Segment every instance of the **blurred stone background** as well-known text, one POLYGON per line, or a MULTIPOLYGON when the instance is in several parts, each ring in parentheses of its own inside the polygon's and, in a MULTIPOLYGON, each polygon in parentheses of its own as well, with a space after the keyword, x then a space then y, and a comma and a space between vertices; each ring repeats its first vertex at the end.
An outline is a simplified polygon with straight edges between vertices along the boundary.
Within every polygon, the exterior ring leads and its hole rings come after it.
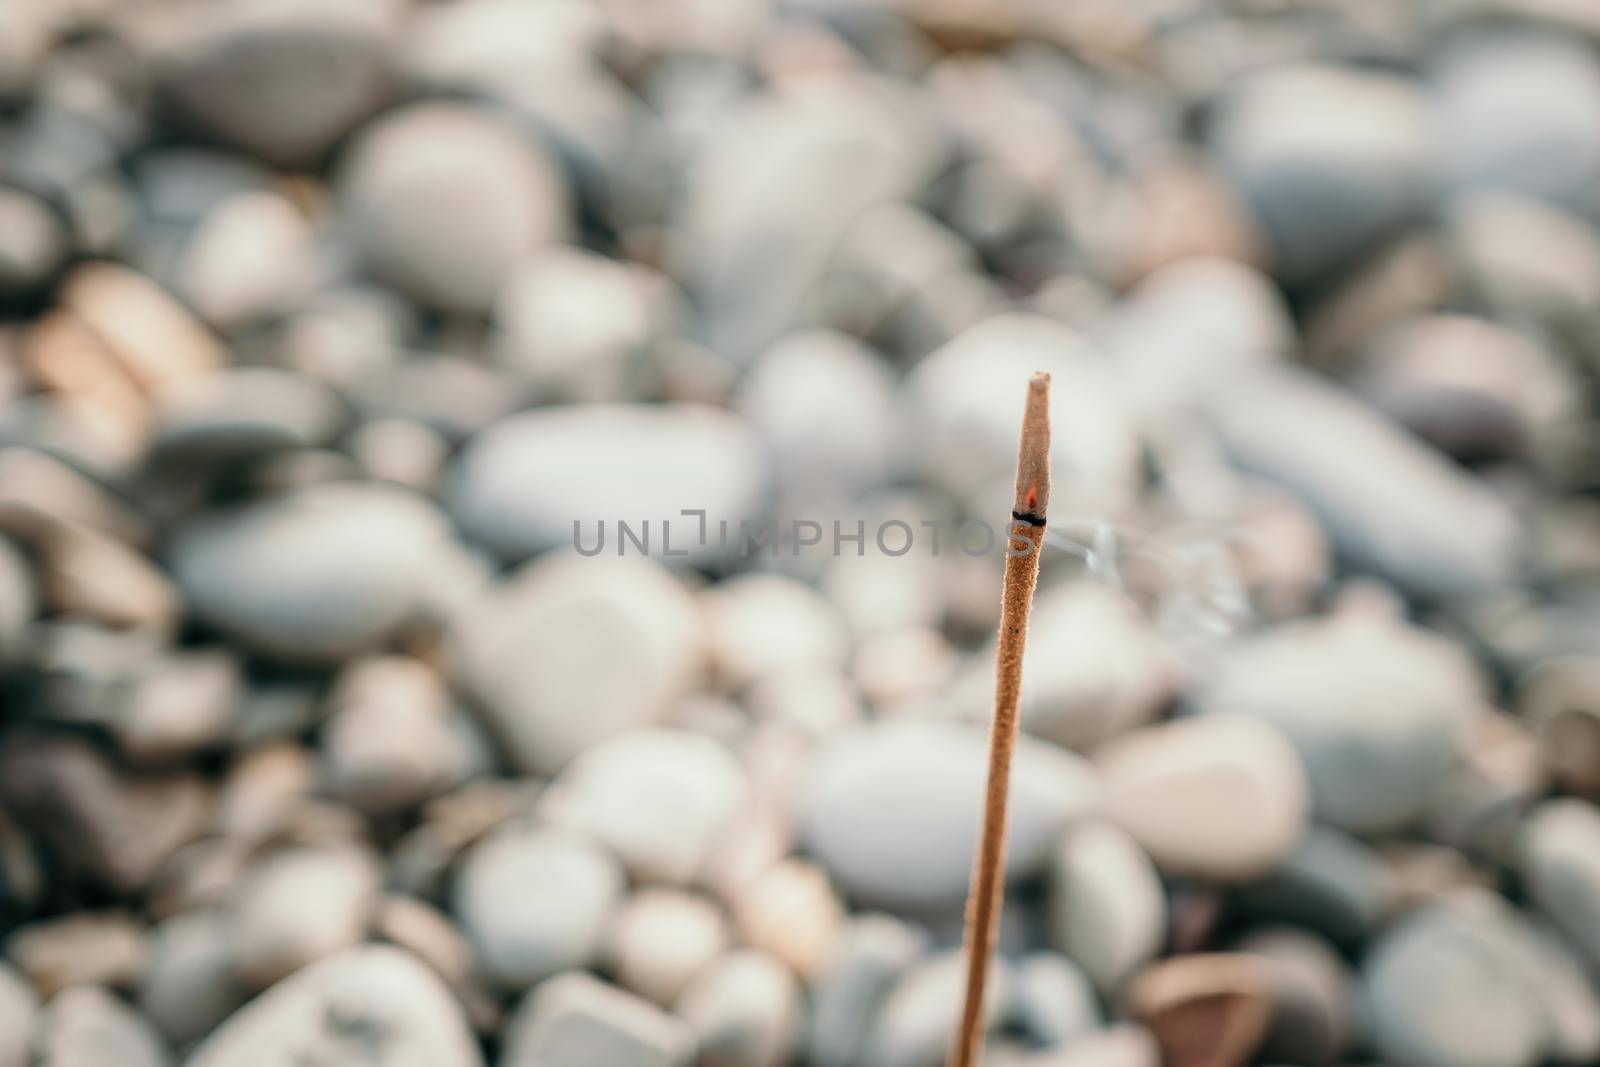
POLYGON ((1054 374, 1057 486, 1028 663, 1004 924, 986 1061, 994 1067, 1580 1067, 1600 1059, 1600 9, 1590 0, 323 0, 0 0, 0 1067, 938 1067, 957 1014, 960 913, 978 815, 1000 559, 925 549, 640 558, 571 554, 571 524, 706 513, 710 521, 1003 522, 1025 375, 1054 374))

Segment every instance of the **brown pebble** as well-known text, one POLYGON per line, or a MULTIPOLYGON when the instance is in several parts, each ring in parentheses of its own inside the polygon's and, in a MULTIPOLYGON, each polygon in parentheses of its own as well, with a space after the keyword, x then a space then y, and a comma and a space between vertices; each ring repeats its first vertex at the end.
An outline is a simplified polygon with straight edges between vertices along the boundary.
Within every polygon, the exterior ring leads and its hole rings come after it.
POLYGON ((1270 970, 1265 961, 1251 955, 1218 953, 1174 957, 1157 963, 1134 978, 1127 995, 1128 1014, 1149 1028, 1161 1047, 1164 1067, 1237 1067, 1247 1062, 1264 1038, 1270 1015, 1270 970))

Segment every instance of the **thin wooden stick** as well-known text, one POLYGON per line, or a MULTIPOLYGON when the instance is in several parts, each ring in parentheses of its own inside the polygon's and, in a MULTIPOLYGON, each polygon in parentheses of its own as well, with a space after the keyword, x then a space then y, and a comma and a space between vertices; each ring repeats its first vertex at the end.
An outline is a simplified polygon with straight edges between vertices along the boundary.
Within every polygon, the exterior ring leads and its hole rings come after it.
POLYGON ((1012 757, 1016 741, 1023 657, 1029 613, 1038 573, 1040 551, 1045 530, 1049 490, 1048 374, 1038 373, 1030 379, 1020 441, 1015 496, 1004 576, 1001 620, 998 634, 995 707, 990 736, 989 760, 982 829, 974 862, 965 929, 966 986, 962 1017, 949 1060, 950 1067, 976 1067, 980 1057, 984 992, 1003 894, 1007 805, 1012 757))

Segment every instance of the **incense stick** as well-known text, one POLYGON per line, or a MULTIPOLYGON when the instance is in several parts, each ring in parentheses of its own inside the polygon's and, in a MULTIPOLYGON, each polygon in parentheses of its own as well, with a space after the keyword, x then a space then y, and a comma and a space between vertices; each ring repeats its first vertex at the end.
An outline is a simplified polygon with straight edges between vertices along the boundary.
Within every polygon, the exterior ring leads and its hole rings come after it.
POLYGON ((949 1061, 950 1067, 975 1067, 979 1059, 985 985, 1003 896, 1006 820, 1011 765, 1016 739, 1023 656, 1028 618, 1038 573, 1040 551, 1045 531, 1049 489, 1048 373, 1036 373, 1029 382, 1019 448, 1015 495, 1005 568, 996 664, 996 695, 989 747, 989 761, 981 836, 976 853, 966 916, 965 949, 967 968, 965 997, 960 1025, 949 1061))

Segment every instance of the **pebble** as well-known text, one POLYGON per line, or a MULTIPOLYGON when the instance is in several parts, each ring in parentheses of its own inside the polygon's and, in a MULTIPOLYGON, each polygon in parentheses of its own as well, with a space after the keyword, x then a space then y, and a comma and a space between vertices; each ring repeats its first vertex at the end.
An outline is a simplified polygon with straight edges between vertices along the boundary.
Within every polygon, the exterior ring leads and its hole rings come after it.
POLYGON ((20 928, 6 939, 5 952, 14 965, 46 999, 66 988, 83 985, 97 985, 126 989, 136 986, 147 965, 150 954, 144 927, 131 916, 120 912, 79 912, 62 918, 39 921, 20 928))
POLYGON ((230 909, 233 973, 240 981, 261 989, 312 963, 334 955, 361 940, 368 926, 379 885, 379 872, 372 856, 364 848, 340 845, 295 848, 267 857, 248 871, 234 889, 230 909))
POLYGON ((1258 882, 1235 889, 1231 898, 1234 906, 1251 918, 1291 923, 1315 930, 1341 946, 1361 945, 1401 902, 1400 878, 1385 859, 1361 840, 1329 827, 1313 825, 1272 873, 1258 882))
POLYGON ((1154 964, 1136 976, 1127 993, 1130 1015, 1148 1027, 1162 1051, 1162 1062, 1169 1067, 1238 1067, 1252 1060, 1266 1033, 1270 1015, 1270 967, 1261 959, 1246 954, 1206 953, 1177 956, 1154 964))
POLYGON ((1585 801, 1569 798, 1548 801, 1536 807, 1523 825, 1519 849, 1524 883, 1533 902, 1559 926, 1585 956, 1591 967, 1600 967, 1600 810, 1585 801))
POLYGON ((1126 833, 1109 823, 1090 822, 1070 828, 1057 845, 1051 860, 1049 919, 1052 943, 1080 966, 1099 991, 1109 994, 1119 989, 1129 976, 1155 956, 1164 942, 1167 923, 1167 905, 1161 882, 1148 856, 1126 833))
POLYGON ((1016 382, 1041 369, 1051 374, 1051 460, 1057 483, 1051 506, 1061 513, 1109 514, 1127 503, 1135 487, 1138 451, 1134 431, 1111 364, 1075 332, 1042 317, 1015 313, 989 318, 925 357, 905 380, 902 400, 911 412, 913 440, 919 441, 917 461, 929 478, 956 495, 973 515, 1004 514, 1013 493, 1016 456, 1016 382))
POLYGON ((483 1067, 482 1055, 447 987, 421 961, 393 946, 365 945, 354 947, 312 965, 285 979, 235 1013, 186 1059, 184 1067, 293 1067, 307 1063, 371 1063, 385 1067, 483 1067))
POLYGON ((618 912, 608 936, 607 967, 623 987, 658 1004, 670 1006, 689 983, 729 947, 728 923, 719 907, 705 897, 680 890, 663 888, 646 888, 634 893, 618 912))
POLYGON ((509 762, 526 772, 553 775, 585 749, 614 734, 663 719, 673 701, 688 690, 700 673, 704 657, 700 619, 694 602, 678 581, 658 564, 643 559, 586 559, 570 554, 554 554, 513 573, 453 628, 451 645, 457 679, 478 701, 509 762))
POLYGON ((1145 1027, 1129 1024, 1117 1024, 1079 1038, 1065 1047, 1030 1061, 1036 1067, 1161 1067, 1163 1061, 1160 1047, 1152 1034, 1145 1027))
POLYGON ((0 963, 0 1067, 30 1067, 32 1060, 30 1045, 40 1007, 37 994, 10 966, 0 963))
POLYGON ((762 535, 761 510, 766 493, 766 464, 752 428, 727 411, 694 404, 663 405, 571 405, 527 412, 503 419, 471 441, 451 473, 446 494, 451 513, 469 536, 512 562, 551 548, 576 548, 591 556, 643 555, 695 563, 760 554, 769 548, 750 548, 748 538, 762 535), (638 540, 625 540, 624 527, 638 540))
POLYGON ((452 909, 472 943, 483 972, 508 990, 524 988, 560 971, 587 965, 598 958, 624 892, 624 872, 616 859, 589 839, 569 831, 550 829, 506 829, 476 843, 462 862, 454 885, 452 909))
POLYGON ((703 595, 700 600, 706 622, 712 668, 727 689, 738 691, 782 670, 801 668, 835 668, 841 666, 849 652, 849 637, 838 609, 817 591, 797 581, 773 574, 748 574, 729 579, 703 595))
POLYGON ((882 913, 852 915, 845 925, 834 954, 811 987, 811 1018, 807 1046, 810 1057, 817 1067, 849 1067, 860 1062, 874 1022, 901 975, 925 950, 925 938, 916 928, 882 913))
POLYGON ((591 836, 614 852, 636 880, 685 884, 702 869, 714 845, 725 835, 747 801, 749 787, 739 762, 716 741, 689 732, 659 728, 642 728, 616 734, 580 754, 565 768, 543 800, 542 811, 552 825, 568 827, 591 836))
POLYGON ((1461 753, 1471 715, 1485 700, 1479 673, 1464 652, 1450 641, 1397 621, 1351 613, 1287 624, 1245 638, 1222 650, 1214 678, 1195 697, 1199 707, 1254 717, 1281 729, 1294 745, 1307 770, 1317 818, 1353 832, 1380 831, 1403 826, 1421 815, 1461 753))
POLYGON ((183 1047, 207 1034, 245 1001, 248 992, 232 978, 231 926, 227 916, 218 910, 197 910, 180 913, 158 924, 152 931, 148 965, 138 987, 138 1006, 171 1043, 183 1047))
MULTIPOLYGON (((947 951, 928 956, 909 967, 891 990, 878 1013, 867 1042, 864 1061, 878 1067, 937 1067, 945 1062, 960 1018, 965 991, 966 963, 959 951, 947 951)), ((983 1023, 986 1033, 1002 1025, 1007 1004, 1013 1001, 1016 974, 1009 964, 998 960, 992 965, 983 1003, 983 1023)))
POLYGON ((1037 953, 1024 958, 1019 965, 1015 990, 1016 1001, 1010 1013, 1031 1041, 1045 1048, 1062 1048, 1095 1030, 1102 1024, 1102 1014, 1094 988, 1083 970, 1070 961, 1049 953, 1037 953))
POLYGON ((175 577, 193 612, 205 622, 254 648, 285 659, 323 661, 342 658, 376 646, 416 618, 447 535, 443 520, 423 499, 393 488, 356 484, 319 485, 195 519, 179 530, 170 553, 175 577))
POLYGON ((231 196, 212 209, 191 238, 178 271, 176 288, 204 319, 220 332, 234 332, 293 311, 310 300, 316 273, 314 233, 307 219, 285 198, 272 192, 252 191, 231 196))
POLYGON ((741 949, 722 957, 692 981, 675 1004, 675 1012, 697 1036, 699 1064, 703 1067, 782 1067, 794 1060, 803 1008, 802 988, 794 973, 779 959, 757 949, 741 949))
POLYGON ((1305 283, 1345 264, 1423 213, 1430 175, 1428 103, 1423 93, 1407 80, 1375 70, 1317 64, 1282 65, 1245 79, 1222 95, 1207 137, 1222 170, 1232 178, 1268 238, 1275 273, 1292 283, 1305 283))
POLYGON ((418 660, 395 656, 356 661, 341 673, 330 699, 331 713, 321 730, 321 776, 326 792, 366 812, 380 814, 410 808, 445 786, 456 742, 447 717, 451 698, 437 672, 418 660))
POLYGON ((168 1067, 173 1061, 158 1036, 141 1016, 103 988, 95 985, 81 985, 62 991, 42 1010, 35 1042, 40 1067, 168 1067))
POLYGON ((1448 600, 1513 581, 1522 537, 1518 516, 1491 488, 1354 399, 1298 370, 1270 368, 1247 374, 1218 376, 1203 406, 1227 451, 1241 469, 1284 487, 1310 506, 1338 549, 1360 567, 1369 569, 1422 596, 1448 600), (1336 451, 1325 447, 1330 439, 1342 442, 1336 451))
POLYGON ((241 367, 181 383, 164 390, 156 409, 157 423, 154 462, 167 468, 190 466, 214 470, 226 464, 260 460, 278 453, 327 444, 341 429, 345 416, 342 404, 329 388, 311 378, 267 367, 241 367))
POLYGON ((409 951, 425 963, 448 984, 462 1005, 475 1029, 481 1032, 497 1029, 500 1019, 500 1007, 497 1000, 479 977, 470 944, 446 915, 429 903, 413 896, 388 894, 380 902, 373 923, 375 937, 409 951))
POLYGON ((429 307, 448 312, 486 313, 517 266, 535 249, 565 237, 568 206, 564 178, 533 138, 490 112, 456 103, 419 103, 392 112, 363 129, 341 164, 337 194, 349 220, 354 249, 371 274, 429 307))
POLYGON ((30 565, 19 549, 8 539, 0 537, 0 662, 12 663, 25 652, 29 641, 29 629, 38 611, 38 598, 30 565))
POLYGON ((1517 712, 1535 731, 1544 763, 1559 785, 1588 797, 1600 796, 1600 656, 1570 656, 1548 658, 1517 680, 1517 712))
POLYGON ((1109 816, 1139 843, 1163 871, 1225 883, 1250 881, 1272 870, 1286 857, 1307 825, 1309 790, 1299 757, 1281 732, 1263 722, 1239 715, 1220 713, 1132 731, 1101 749, 1095 761, 1104 779, 1109 816))
POLYGON ((29 292, 46 281, 62 262, 67 250, 67 236, 60 220, 39 199, 20 190, 0 189, 0 232, 6 234, 0 246, 0 296, 8 297, 29 292))
POLYGON ((154 392, 216 371, 225 362, 219 342, 174 299, 148 278, 124 267, 106 262, 96 262, 77 267, 65 282, 60 298, 63 307, 70 311, 109 349, 122 368, 144 390, 154 392))
POLYGON ((624 397, 639 379, 647 348, 664 318, 653 296, 661 284, 644 269, 570 246, 552 246, 536 251, 509 275, 493 306, 498 335, 495 352, 499 364, 529 382, 541 397, 591 401, 624 397))
POLYGON ((1450 189, 1506 189, 1530 194, 1576 211, 1593 214, 1598 206, 1593 192, 1600 175, 1600 64, 1579 41, 1522 27, 1511 32, 1463 34, 1441 47, 1430 72, 1437 101, 1442 179, 1450 189))
POLYGON ((848 912, 821 869, 802 860, 787 858, 758 875, 739 891, 732 905, 736 930, 747 945, 770 952, 808 981, 816 977, 827 967, 839 942, 848 912))
POLYGON ((1388 930, 1362 963, 1364 1005, 1376 1046, 1385 1059, 1410 1067, 1528 1067, 1541 1061, 1547 1026, 1537 992, 1526 987, 1511 969, 1499 941, 1469 918, 1438 907, 1415 912, 1388 930))
POLYGON ((541 984, 523 1001, 508 1024, 501 1067, 535 1067, 564 1063, 603 1063, 611 1067, 688 1067, 695 1054, 695 1036, 685 1023, 646 1002, 584 974, 566 974, 541 984))
MULTIPOLYGON (((799 834, 812 855, 847 896, 860 902, 928 909, 955 906, 965 899, 979 826, 987 739, 979 728, 929 721, 903 721, 851 728, 830 740, 819 752, 801 788, 798 801, 799 834)), ((1007 876, 1018 881, 1038 872, 1046 863, 1055 839, 1072 819, 1090 813, 1100 802, 1094 771, 1076 756, 1023 738, 1016 749, 1009 810, 1007 876)))
POLYGON ((231 736, 244 683, 238 659, 222 649, 175 653, 164 657, 133 678, 113 726, 121 752, 132 761, 157 764, 179 761, 218 747, 231 736))

